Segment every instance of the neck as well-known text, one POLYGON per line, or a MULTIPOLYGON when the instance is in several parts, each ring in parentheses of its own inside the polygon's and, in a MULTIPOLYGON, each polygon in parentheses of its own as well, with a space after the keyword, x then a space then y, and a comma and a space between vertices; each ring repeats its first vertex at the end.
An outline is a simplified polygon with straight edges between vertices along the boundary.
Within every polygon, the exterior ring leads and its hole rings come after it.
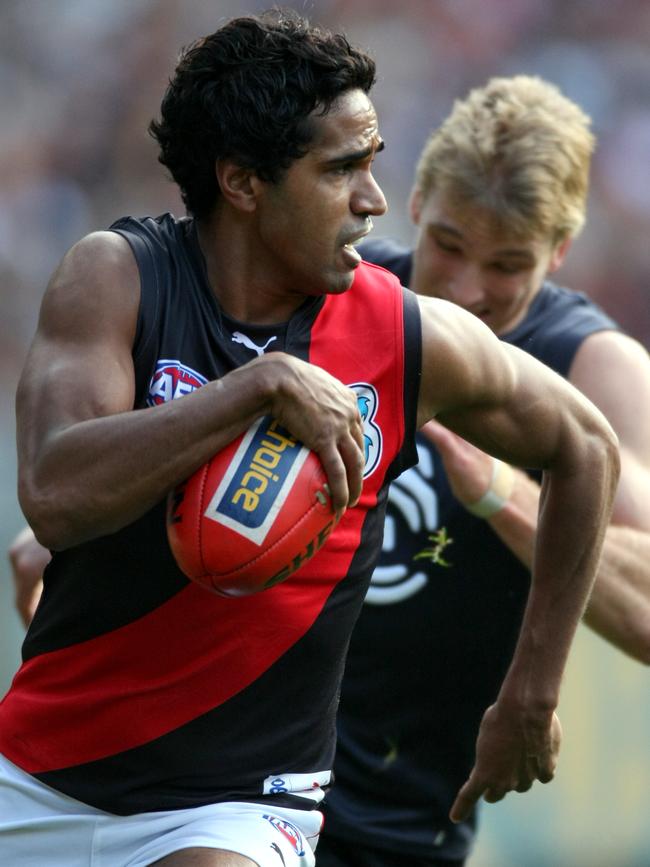
POLYGON ((258 324, 274 324, 287 321, 305 299, 301 294, 288 292, 273 275, 273 269, 267 261, 252 221, 226 206, 217 209, 208 219, 197 221, 197 232, 199 245, 205 261, 209 284, 222 309, 235 320, 258 324))

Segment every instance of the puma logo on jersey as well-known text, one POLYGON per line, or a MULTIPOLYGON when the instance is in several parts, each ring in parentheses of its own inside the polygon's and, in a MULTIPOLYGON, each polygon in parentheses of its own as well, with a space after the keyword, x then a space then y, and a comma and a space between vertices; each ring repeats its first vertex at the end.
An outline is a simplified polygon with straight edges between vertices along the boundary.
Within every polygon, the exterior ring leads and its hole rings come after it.
POLYGON ((259 346, 252 341, 248 336, 239 331, 235 331, 232 336, 232 341, 238 343, 255 352, 258 357, 263 354, 271 342, 277 340, 277 336, 271 336, 263 346, 259 346))

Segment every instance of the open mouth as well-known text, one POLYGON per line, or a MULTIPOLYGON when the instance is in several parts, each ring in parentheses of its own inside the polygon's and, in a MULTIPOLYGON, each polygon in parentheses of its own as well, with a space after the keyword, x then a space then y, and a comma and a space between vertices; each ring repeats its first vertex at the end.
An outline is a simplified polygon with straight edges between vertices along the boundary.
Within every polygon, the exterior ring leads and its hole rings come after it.
POLYGON ((344 246, 347 247, 354 247, 360 243, 373 229, 373 223, 371 219, 367 218, 363 229, 351 236, 344 246))
POLYGON ((369 234, 373 227, 372 219, 368 218, 364 229, 351 237, 346 243, 341 246, 346 259, 355 263, 355 267, 361 261, 361 257, 355 247, 369 234))

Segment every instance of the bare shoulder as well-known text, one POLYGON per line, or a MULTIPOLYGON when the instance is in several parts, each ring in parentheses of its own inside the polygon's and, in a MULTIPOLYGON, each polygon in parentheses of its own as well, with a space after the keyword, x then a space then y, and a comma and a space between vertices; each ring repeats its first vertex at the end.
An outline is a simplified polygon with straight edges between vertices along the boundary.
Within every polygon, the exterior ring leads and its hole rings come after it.
POLYGON ((25 363, 17 391, 17 408, 22 419, 36 417, 46 404, 51 415, 56 404, 66 418, 74 417, 85 404, 87 416, 128 408, 132 402, 132 349, 136 334, 140 296, 140 281, 138 267, 128 242, 114 232, 97 232, 84 237, 68 251, 51 278, 42 301, 37 330, 25 363), (110 383, 126 383, 118 400, 107 393, 106 371, 111 371, 110 383))
POLYGON ((650 357, 644 346, 633 338, 621 332, 612 330, 604 330, 592 334, 584 340, 577 352, 572 365, 570 373, 570 379, 582 376, 595 366, 599 368, 614 365, 614 372, 636 372, 642 376, 650 375, 650 357))
POLYGON ((608 408, 629 404, 635 413, 647 407, 650 414, 650 357, 646 349, 637 341, 622 333, 614 331, 602 331, 591 335, 583 341, 574 358, 569 374, 569 380, 608 414, 608 408))
POLYGON ((42 304, 39 331, 42 336, 51 335, 61 330, 80 337, 89 336, 110 322, 119 329, 135 329, 140 293, 140 282, 137 264, 128 242, 119 234, 109 231, 98 231, 85 236, 68 251, 50 279, 42 304))
POLYGON ((645 466, 650 466, 650 358, 647 351, 639 342, 624 334, 616 331, 602 331, 590 335, 581 345, 573 361, 569 374, 569 380, 601 410, 617 432, 622 445, 642 460, 645 466))
POLYGON ((509 347, 505 346, 481 320, 454 304, 441 299, 419 297, 422 325, 422 383, 419 409, 421 422, 425 421, 437 414, 457 408, 495 399, 514 388, 516 369, 509 347))

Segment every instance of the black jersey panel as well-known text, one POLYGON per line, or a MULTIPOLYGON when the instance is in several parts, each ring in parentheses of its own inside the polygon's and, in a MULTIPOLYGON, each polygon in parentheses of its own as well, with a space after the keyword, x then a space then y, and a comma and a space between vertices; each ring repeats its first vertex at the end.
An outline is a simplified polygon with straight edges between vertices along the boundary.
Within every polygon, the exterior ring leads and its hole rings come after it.
POLYGON ((403 310, 405 357, 404 355, 404 391, 405 445, 400 456, 400 460, 394 463, 389 470, 388 480, 391 481, 407 468, 413 466, 417 461, 417 454, 415 444, 419 395, 422 371, 421 323, 420 314, 417 298, 410 290, 404 289, 403 310))
POLYGON ((585 338, 594 333, 605 330, 620 330, 618 324, 585 295, 547 281, 539 291, 522 323, 509 333, 502 335, 502 339, 526 351, 562 375, 568 377, 574 356, 585 338))
POLYGON ((165 503, 161 503, 142 519, 119 532, 56 554, 46 570, 43 597, 23 644, 23 657, 25 661, 39 654, 60 649, 95 637, 102 632, 111 632, 154 609, 168 600, 188 584, 188 580, 173 562, 165 529, 165 503), (104 568, 118 550, 122 553, 123 569, 104 568), (134 580, 134 575, 155 575, 155 581, 134 580))

